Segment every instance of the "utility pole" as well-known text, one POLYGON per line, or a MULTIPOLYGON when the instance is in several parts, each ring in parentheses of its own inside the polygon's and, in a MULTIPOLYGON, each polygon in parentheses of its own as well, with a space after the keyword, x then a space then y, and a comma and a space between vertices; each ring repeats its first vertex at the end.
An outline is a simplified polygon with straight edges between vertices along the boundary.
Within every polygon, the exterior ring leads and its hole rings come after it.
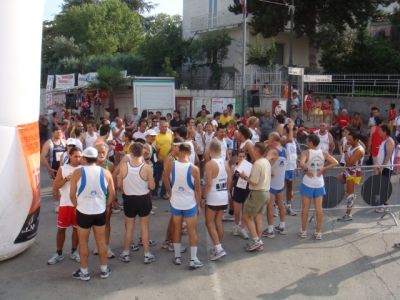
MULTIPOLYGON (((293 67, 293 46, 294 34, 293 36, 294 30, 294 12, 295 8, 294 4, 294 0, 291 0, 291 4, 287 7, 289 7, 290 19, 290 27, 289 48, 289 58, 288 67, 293 67)), ((292 76, 288 74, 288 92, 287 107, 287 111, 289 117, 291 113, 291 109, 292 87, 292 76)))
POLYGON ((243 46, 242 67, 242 83, 241 81, 242 87, 242 99, 241 108, 242 116, 244 116, 245 110, 246 89, 246 60, 247 40, 247 0, 242 0, 243 26, 243 46))

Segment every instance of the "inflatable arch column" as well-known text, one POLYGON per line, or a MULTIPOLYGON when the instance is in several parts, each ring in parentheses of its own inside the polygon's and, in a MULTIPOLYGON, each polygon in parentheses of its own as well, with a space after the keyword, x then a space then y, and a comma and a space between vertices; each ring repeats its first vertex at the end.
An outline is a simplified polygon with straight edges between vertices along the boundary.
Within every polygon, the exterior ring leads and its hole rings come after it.
POLYGON ((44 6, 44 0, 6 0, 0 2, 0 40, 1 44, 0 67, 0 194, 0 260, 4 260, 19 254, 33 244, 38 227, 40 204, 39 176, 40 164, 38 125, 40 94, 40 78, 42 21, 44 6))

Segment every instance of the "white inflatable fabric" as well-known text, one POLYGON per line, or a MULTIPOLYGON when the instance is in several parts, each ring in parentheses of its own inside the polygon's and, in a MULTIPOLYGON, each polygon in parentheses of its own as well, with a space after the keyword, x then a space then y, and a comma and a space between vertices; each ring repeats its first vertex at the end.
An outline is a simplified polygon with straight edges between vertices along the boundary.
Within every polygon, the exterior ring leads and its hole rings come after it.
POLYGON ((0 67, 0 88, 1 92, 0 101, 0 188, 0 260, 8 259, 22 252, 34 242, 38 227, 40 203, 39 182, 40 158, 40 152, 38 129, 38 123, 40 96, 40 79, 42 20, 44 5, 44 0, 13 0, 11 1, 0 1, 0 38, 1 44, 0 67))

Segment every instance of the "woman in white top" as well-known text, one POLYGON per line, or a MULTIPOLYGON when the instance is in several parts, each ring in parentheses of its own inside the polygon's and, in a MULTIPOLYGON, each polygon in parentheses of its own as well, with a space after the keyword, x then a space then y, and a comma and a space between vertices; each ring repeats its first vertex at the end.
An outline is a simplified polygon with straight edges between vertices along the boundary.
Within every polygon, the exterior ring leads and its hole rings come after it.
POLYGON ((206 223, 207 229, 214 246, 210 252, 210 260, 217 260, 226 255, 226 253, 222 247, 223 229, 222 219, 224 214, 224 210, 228 209, 228 204, 231 199, 231 186, 232 178, 228 164, 221 155, 221 145, 217 141, 213 141, 210 143, 209 150, 211 160, 206 163, 205 168, 205 186, 202 198, 206 200, 206 223))
POLYGON ((301 227, 300 238, 307 238, 308 214, 311 201, 313 198, 316 211, 316 230, 314 236, 317 240, 322 239, 321 228, 323 220, 323 214, 322 205, 323 197, 325 194, 324 180, 323 176, 326 171, 335 167, 339 162, 327 152, 323 152, 321 149, 317 149, 320 141, 318 135, 312 134, 307 137, 307 145, 309 149, 303 152, 301 156, 300 165, 305 172, 300 189, 302 197, 303 206, 301 218, 302 228, 301 227), (325 162, 326 160, 329 164, 325 166, 325 162))
POLYGON ((253 143, 254 144, 260 141, 260 132, 258 127, 259 125, 259 121, 257 117, 253 116, 247 120, 247 126, 249 129, 252 135, 251 140, 253 143))
POLYGON ((339 162, 341 166, 345 166, 346 162, 345 161, 345 151, 347 143, 347 136, 349 133, 350 132, 348 127, 345 127, 342 132, 342 137, 340 141, 339 142, 339 146, 338 148, 340 156, 340 160, 339 162))

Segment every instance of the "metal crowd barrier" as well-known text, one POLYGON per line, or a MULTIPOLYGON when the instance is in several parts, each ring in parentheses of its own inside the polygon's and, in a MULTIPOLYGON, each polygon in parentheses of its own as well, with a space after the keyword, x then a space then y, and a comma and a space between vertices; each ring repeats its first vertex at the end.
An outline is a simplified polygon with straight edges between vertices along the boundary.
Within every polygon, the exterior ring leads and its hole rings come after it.
MULTIPOLYGON (((360 167, 362 170, 362 178, 360 184, 355 186, 355 196, 353 209, 365 209, 378 208, 383 206, 389 210, 382 214, 381 219, 388 215, 392 217, 397 226, 398 224, 398 219, 393 211, 394 208, 400 207, 400 174, 393 172, 390 177, 380 174, 376 176, 375 171, 376 169, 384 166, 368 166, 364 165, 360 167), (384 205, 385 202, 389 205, 384 205)), ((326 194, 323 200, 323 207, 324 211, 340 210, 345 211, 347 203, 345 193, 345 185, 338 181, 338 176, 345 171, 346 167, 335 167, 324 174, 326 194)), ((292 203, 292 207, 295 211, 300 212, 302 208, 300 191, 300 187, 304 173, 298 169, 296 178, 293 185, 294 199, 292 203)), ((392 165, 395 171, 400 165, 392 165)), ((312 207, 311 211, 315 210, 312 207)))

